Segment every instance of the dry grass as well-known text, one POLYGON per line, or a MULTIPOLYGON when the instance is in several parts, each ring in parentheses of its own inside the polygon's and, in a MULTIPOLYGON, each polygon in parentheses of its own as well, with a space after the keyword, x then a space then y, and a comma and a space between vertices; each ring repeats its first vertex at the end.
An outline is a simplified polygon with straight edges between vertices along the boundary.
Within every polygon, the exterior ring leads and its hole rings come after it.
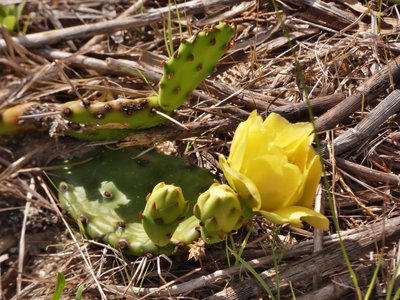
MULTIPOLYGON (((166 51, 163 34, 167 17, 154 20, 140 13, 167 6, 168 1, 139 1, 131 6, 131 1, 29 1, 20 22, 29 22, 28 34, 59 28, 114 19, 121 14, 136 15, 142 24, 98 36, 94 42, 80 36, 66 41, 48 41, 49 48, 26 48, 13 41, 4 30, 2 35, 7 44, 0 58, 0 109, 22 103, 36 102, 44 124, 51 124, 51 139, 46 133, 22 134, 0 145, 0 274, 2 299, 48 299, 54 291, 57 271, 66 276, 65 299, 74 298, 78 287, 84 285, 84 299, 119 298, 136 299, 135 293, 141 291, 144 298, 164 297, 201 299, 225 291, 230 299, 256 298, 263 292, 250 280, 253 275, 236 267, 229 267, 224 243, 206 248, 206 254, 200 261, 188 260, 186 256, 169 258, 143 258, 125 257, 110 247, 93 242, 88 243, 70 227, 58 208, 58 201, 45 182, 42 171, 52 159, 99 144, 78 141, 62 136, 63 129, 51 105, 78 98, 91 100, 97 97, 136 97, 148 94, 150 87, 140 76, 128 76, 125 70, 113 71, 110 65, 96 65, 107 58, 130 60, 155 86, 166 51), (77 55, 84 55, 98 60, 81 63, 77 55), (67 59, 70 52, 77 54, 67 59)), ((135 136, 110 144, 114 146, 147 145, 164 138, 173 141, 161 146, 193 163, 217 173, 217 153, 227 154, 235 125, 254 109, 264 114, 276 110, 288 115, 294 103, 303 103, 303 110, 290 118, 295 121, 308 120, 304 93, 293 53, 297 56, 309 95, 316 105, 322 96, 332 95, 332 101, 315 110, 316 120, 322 120, 325 112, 348 96, 359 94, 367 82, 397 56, 400 50, 399 20, 400 14, 398 5, 383 3, 380 15, 377 1, 368 2, 370 12, 363 1, 329 1, 331 9, 306 6, 306 1, 278 1, 280 10, 278 14, 269 1, 239 2, 228 5, 221 1, 212 8, 201 9, 194 14, 181 12, 184 35, 224 19, 232 19, 237 24, 236 45, 221 62, 216 73, 197 90, 191 100, 177 111, 174 118, 191 130, 152 129, 146 139, 135 136), (280 13, 291 38, 291 49, 279 21, 280 13)), ((324 146, 327 172, 341 231, 349 249, 356 245, 356 254, 349 255, 353 266, 359 273, 362 291, 366 292, 381 251, 384 257, 373 293, 375 300, 384 296, 399 260, 398 229, 389 221, 399 216, 399 199, 397 175, 400 171, 399 108, 394 109, 384 120, 358 135, 357 144, 337 154, 337 137, 351 130, 363 130, 357 126, 394 90, 399 81, 397 75, 377 95, 361 97, 356 111, 342 110, 329 126, 321 121, 317 125, 324 146), (364 242, 366 231, 371 235, 371 243, 364 242), (340 158, 354 163, 349 168, 340 158), (373 234, 369 231, 373 224, 378 224, 373 234)), ((321 249, 325 259, 333 259, 330 254, 341 253, 333 227, 329 233, 313 232, 309 227, 302 230, 289 227, 278 229, 262 219, 257 219, 249 243, 243 256, 274 289, 274 252, 284 254, 280 263, 282 300, 292 298, 292 293, 302 299, 331 299, 355 296, 343 258, 325 263, 322 255, 314 252, 321 249), (336 291, 324 293, 322 286, 334 285, 336 291), (301 265, 304 273, 296 277, 293 269, 301 265), (317 296, 310 294, 313 289, 322 293, 317 296)), ((316 199, 327 216, 331 216, 325 190, 316 199)), ((175 47, 179 42, 178 21, 173 19, 173 35, 175 47)), ((244 239, 246 228, 234 236, 237 246, 244 239)))

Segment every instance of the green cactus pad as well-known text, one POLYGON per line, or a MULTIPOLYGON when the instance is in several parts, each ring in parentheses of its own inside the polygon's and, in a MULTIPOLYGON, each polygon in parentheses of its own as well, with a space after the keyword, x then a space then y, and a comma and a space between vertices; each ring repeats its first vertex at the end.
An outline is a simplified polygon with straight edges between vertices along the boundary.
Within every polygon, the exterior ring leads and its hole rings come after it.
POLYGON ((207 171, 186 165, 183 160, 175 157, 163 155, 153 151, 138 157, 141 151, 137 149, 112 150, 101 148, 79 159, 71 161, 67 160, 57 164, 71 165, 52 173, 51 179, 58 185, 60 202, 69 215, 79 223, 88 237, 94 239, 98 239, 126 253, 139 256, 151 253, 157 255, 162 253, 168 255, 185 250, 180 246, 190 244, 198 238, 199 234, 196 229, 199 225, 198 220, 190 214, 193 208, 188 209, 187 218, 180 223, 173 234, 169 243, 161 247, 156 246, 148 236, 141 222, 140 213, 144 211, 146 203, 146 195, 150 193, 155 185, 162 181, 182 187, 185 198, 189 201, 192 208, 199 194, 204 191, 214 182, 213 176, 207 171), (91 160, 82 164, 70 164, 79 161, 85 161, 91 158, 91 160))
POLYGON ((159 105, 166 111, 172 111, 184 103, 188 98, 193 90, 209 75, 213 72, 218 61, 226 52, 229 48, 234 31, 234 26, 227 23, 221 23, 209 29, 205 29, 187 40, 183 40, 180 46, 173 56, 164 64, 164 73, 159 85, 159 105))
POLYGON ((194 208, 194 215, 200 220, 201 230, 201 234, 204 241, 208 243, 215 243, 224 240, 228 234, 242 226, 244 219, 242 215, 242 208, 237 193, 232 188, 225 184, 214 184, 205 192, 199 196, 197 203, 194 208))
POLYGON ((134 99, 120 99, 104 102, 97 101, 89 103, 85 106, 82 101, 78 100, 68 102, 61 105, 61 113, 64 118, 72 123, 88 125, 108 125, 109 129, 141 129, 153 127, 164 123, 166 119, 152 111, 158 106, 158 99, 155 95, 151 97, 134 99))

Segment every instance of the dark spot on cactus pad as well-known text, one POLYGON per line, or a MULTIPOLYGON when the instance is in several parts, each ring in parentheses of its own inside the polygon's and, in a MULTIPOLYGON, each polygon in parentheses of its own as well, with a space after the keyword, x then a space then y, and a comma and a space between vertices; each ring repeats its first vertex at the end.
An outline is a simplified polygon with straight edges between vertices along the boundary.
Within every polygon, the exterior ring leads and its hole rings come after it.
POLYGON ((127 241, 123 239, 121 239, 120 241, 119 239, 118 246, 120 249, 124 249, 128 248, 129 245, 127 241))
POLYGON ((109 104, 105 104, 103 108, 104 108, 105 111, 109 111, 112 110, 112 106, 109 104))
POLYGON ((197 71, 201 71, 203 68, 203 67, 202 63, 201 63, 197 65, 196 68, 197 71))
POLYGON ((73 122, 68 122, 67 126, 71 129, 75 131, 79 131, 81 129, 81 125, 77 123, 73 122))
POLYGON ((70 117, 72 114, 72 110, 68 107, 64 108, 61 112, 61 116, 66 117, 70 117))
POLYGON ((159 85, 160 89, 164 89, 165 88, 165 84, 161 82, 160 83, 159 85))
POLYGON ((210 42, 211 45, 215 45, 216 43, 216 38, 212 38, 210 42))
POLYGON ((188 58, 189 61, 193 61, 194 59, 194 55, 193 54, 189 54, 188 57, 188 58))
MULTIPOLYGON (((163 225, 164 224, 164 220, 161 218, 158 218, 154 219, 157 224, 159 225, 163 225)), ((155 202, 154 204, 154 209, 155 207, 155 202)))
POLYGON ((89 108, 90 104, 91 104, 89 100, 85 99, 81 99, 81 104, 82 102, 83 107, 88 108, 89 108))
POLYGON ((170 71, 170 72, 167 73, 167 77, 168 79, 172 79, 174 75, 174 73, 170 71))
POLYGON ((174 90, 174 91, 177 95, 181 90, 181 89, 178 85, 174 90))
POLYGON ((64 182, 61 182, 59 186, 60 191, 64 193, 68 191, 68 184, 64 182))
POLYGON ((122 221, 121 221, 117 223, 119 228, 124 229, 126 228, 126 223, 122 221))
POLYGON ((88 223, 88 218, 82 214, 82 215, 79 216, 79 219, 81 223, 85 225, 86 224, 88 223))
POLYGON ((108 199, 112 198, 112 193, 107 191, 104 191, 103 193, 103 197, 104 199, 108 199))
POLYGON ((143 109, 147 104, 147 100, 146 99, 142 99, 136 103, 135 102, 131 102, 123 103, 121 106, 121 110, 128 115, 132 115, 135 111, 139 111, 143 109))

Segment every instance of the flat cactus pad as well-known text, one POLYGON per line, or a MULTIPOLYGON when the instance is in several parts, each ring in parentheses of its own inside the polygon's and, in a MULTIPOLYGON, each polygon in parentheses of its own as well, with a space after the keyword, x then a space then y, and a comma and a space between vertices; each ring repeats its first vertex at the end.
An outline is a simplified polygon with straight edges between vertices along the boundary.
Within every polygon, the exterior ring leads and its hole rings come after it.
POLYGON ((51 177, 58 187, 60 202, 69 215, 74 218, 89 238, 101 240, 106 243, 131 255, 162 254, 170 255, 185 249, 187 245, 196 240, 200 236, 197 229, 199 222, 192 214, 193 207, 199 194, 207 189, 214 181, 213 176, 205 170, 189 166, 181 159, 161 154, 154 151, 141 155, 141 150, 132 148, 120 150, 112 150, 104 148, 100 148, 83 157, 72 161, 67 159, 59 164, 67 166, 52 173, 51 177), (181 221, 171 238, 171 242, 161 247, 155 245, 148 237, 141 222, 141 216, 146 204, 146 197, 160 181, 181 187, 185 198, 191 204, 185 219, 181 221), (81 164, 74 164, 80 161, 88 161, 81 164))

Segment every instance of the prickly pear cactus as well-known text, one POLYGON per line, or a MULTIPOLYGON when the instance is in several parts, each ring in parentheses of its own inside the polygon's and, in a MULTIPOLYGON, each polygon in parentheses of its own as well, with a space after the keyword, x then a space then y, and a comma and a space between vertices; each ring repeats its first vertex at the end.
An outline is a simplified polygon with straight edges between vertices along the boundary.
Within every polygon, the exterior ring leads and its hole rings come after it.
POLYGON ((70 166, 63 168, 52 174, 52 178, 58 185, 60 202, 69 215, 75 219, 89 238, 101 240, 106 243, 129 254, 140 256, 151 253, 155 255, 163 253, 169 255, 185 250, 185 246, 199 238, 199 233, 196 229, 199 225, 199 220, 190 213, 199 194, 205 191, 214 181, 213 175, 204 170, 188 166, 178 158, 153 152, 137 157, 141 152, 136 149, 112 150, 102 148, 78 160, 83 161, 90 158, 88 162, 72 166, 70 161, 61 162, 70 166), (157 236, 157 219, 161 219, 166 224, 172 224, 167 233, 163 228, 159 231, 161 238, 157 236), (154 224, 149 225, 143 216, 150 216, 155 220, 154 224), (150 211, 153 204, 164 209, 154 212, 150 211), (162 184, 155 186, 162 181, 176 185, 176 187, 162 184), (146 196, 152 192, 146 204, 146 196), (170 204, 176 210, 172 214, 170 204), (181 187, 183 191, 183 196, 177 187, 181 187), (185 204, 187 199, 190 204, 185 204))
POLYGON ((148 196, 146 200, 146 205, 144 210, 140 217, 145 231, 154 244, 160 247, 165 246, 169 243, 178 225, 186 218, 186 214, 189 206, 189 202, 185 200, 181 188, 173 185, 166 185, 163 181, 155 186, 152 192, 148 196))
POLYGON ((194 215, 200 220, 201 230, 201 235, 204 241, 210 244, 219 242, 225 239, 233 230, 237 230, 243 225, 244 217, 242 214, 242 209, 238 194, 230 187, 225 184, 218 184, 216 183, 205 192, 199 196, 198 200, 194 208, 194 215))
MULTIPOLYGON (((119 99, 104 101, 85 102, 80 100, 76 100, 61 104, 52 104, 53 113, 60 113, 68 128, 64 133, 77 138, 89 140, 115 139, 124 137, 133 130, 150 128, 165 123, 168 119, 155 112, 157 111, 162 114, 169 115, 187 100, 191 93, 206 77, 212 73, 218 61, 230 47, 234 30, 234 26, 226 22, 222 22, 217 25, 199 32, 187 40, 183 40, 180 46, 173 56, 165 62, 163 75, 159 84, 159 93, 146 98, 130 99, 119 99)), ((22 118, 32 105, 28 103, 13 107, 0 111, 0 135, 10 135, 22 130, 36 129, 31 126, 24 126, 22 118)), ((46 126, 51 127, 53 123, 51 119, 46 126)), ((38 115, 42 113, 37 111, 38 115)))
POLYGON ((164 73, 159 85, 159 105, 166 111, 171 111, 177 108, 187 100, 193 90, 209 75, 214 72, 214 69, 218 61, 230 47, 230 43, 234 32, 234 26, 223 22, 209 29, 199 32, 189 39, 182 41, 180 46, 174 54, 164 65, 164 73))

